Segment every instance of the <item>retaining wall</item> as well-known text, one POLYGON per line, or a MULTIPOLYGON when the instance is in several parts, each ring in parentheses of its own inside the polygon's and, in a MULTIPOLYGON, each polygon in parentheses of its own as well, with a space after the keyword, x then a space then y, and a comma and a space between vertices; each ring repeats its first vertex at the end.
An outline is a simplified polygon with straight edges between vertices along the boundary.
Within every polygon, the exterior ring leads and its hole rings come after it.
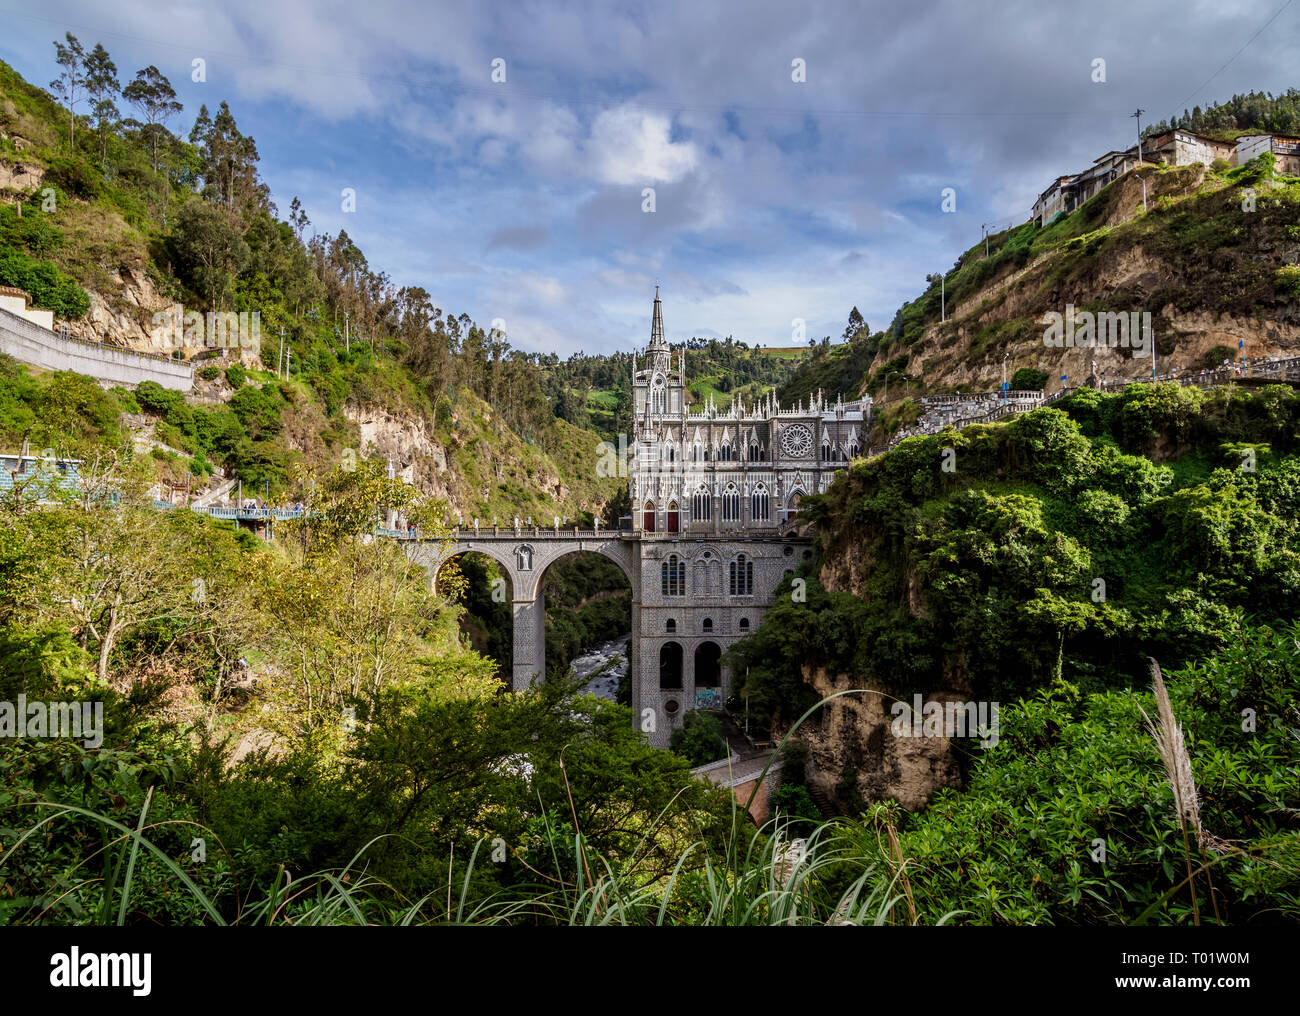
POLYGON ((170 390, 189 391, 193 384, 193 368, 190 364, 154 354, 142 353, 63 336, 0 308, 0 351, 30 365, 50 370, 72 371, 111 383, 133 385, 149 379, 170 390))

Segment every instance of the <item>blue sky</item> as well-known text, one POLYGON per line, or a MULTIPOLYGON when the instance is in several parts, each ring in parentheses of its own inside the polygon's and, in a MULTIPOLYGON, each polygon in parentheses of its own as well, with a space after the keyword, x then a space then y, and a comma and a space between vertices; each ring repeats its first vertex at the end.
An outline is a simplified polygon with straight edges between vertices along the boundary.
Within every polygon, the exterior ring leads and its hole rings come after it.
POLYGON ((1025 221, 1035 196, 1058 174, 1079 170, 1104 151, 1133 143, 1135 106, 1155 120, 1247 90, 1282 91, 1295 84, 1300 2, 1284 0, 1007 2, 928 0, 892 3, 650 2, 315 3, 269 0, 176 3, 0 0, 0 56, 38 86, 56 76, 52 41, 70 29, 87 48, 103 41, 125 81, 149 63, 167 73, 186 109, 171 127, 186 135, 200 105, 229 101, 242 130, 257 139, 263 172, 283 217, 297 194, 318 231, 348 230, 376 269, 430 292, 438 306, 486 324, 502 318, 511 344, 527 350, 608 352, 646 344, 654 284, 661 283, 668 338, 727 336, 763 345, 790 345, 793 319, 803 319, 809 337, 839 336, 854 304, 877 329, 980 236, 982 222, 1000 227, 1025 221), (342 189, 356 188, 356 212, 342 212, 342 189), (956 213, 940 211, 946 187, 956 189, 956 213), (195 58, 206 62, 206 82, 191 81, 195 58), (655 212, 643 212, 643 189, 654 188, 655 212), (795 59, 805 61, 806 81, 792 81, 795 59), (491 80, 496 59, 505 60, 505 82, 491 80), (1093 82, 1096 58, 1105 60, 1105 82, 1093 82))

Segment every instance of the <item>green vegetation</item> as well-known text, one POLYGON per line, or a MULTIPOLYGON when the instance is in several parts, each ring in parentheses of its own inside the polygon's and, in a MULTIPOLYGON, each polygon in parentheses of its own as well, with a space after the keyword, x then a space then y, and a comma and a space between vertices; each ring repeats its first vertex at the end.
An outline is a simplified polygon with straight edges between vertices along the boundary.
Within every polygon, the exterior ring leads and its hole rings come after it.
POLYGON ((1048 379, 1048 372, 1034 368, 1019 368, 1011 378, 1009 386, 1011 391, 1042 391, 1048 379))
POLYGON ((1191 830, 1190 866, 1186 861, 1171 789, 1144 718, 1158 715, 1149 692, 1125 689, 1087 694, 1059 680, 1002 712, 999 744, 974 762, 968 790, 940 792, 925 811, 904 821, 900 842, 917 908, 927 914, 960 908, 964 921, 981 924, 1293 922, 1300 918, 1300 839, 1290 818, 1300 800, 1300 784, 1292 777, 1299 726, 1294 704, 1300 684, 1300 624, 1283 629, 1238 628, 1224 651, 1168 677, 1173 713, 1185 731, 1192 772, 1200 794, 1199 825, 1191 830))
MULTIPOLYGON (((224 374, 235 394, 227 407, 191 407, 146 393, 142 405, 165 440, 192 455, 204 476, 217 468, 259 488, 273 501, 294 500, 340 461, 344 448, 363 453, 353 418, 380 411, 406 420, 430 420, 454 459, 448 485, 461 510, 486 517, 599 511, 620 485, 596 473, 598 437, 540 368, 542 358, 512 350, 504 335, 432 305, 428 292, 417 286, 399 288, 370 262, 346 232, 305 236, 310 219, 297 197, 282 221, 259 174, 257 142, 242 132, 227 102, 200 109, 183 137, 171 131, 183 111, 166 76, 149 66, 123 86, 104 47, 85 47, 70 34, 57 47, 60 97, 92 95, 94 130, 81 130, 69 111, 0 63, 0 129, 24 142, 22 164, 41 178, 17 205, 0 207, 0 285, 18 285, 62 319, 85 316, 91 291, 146 332, 156 331, 151 312, 120 296, 116 272, 145 277, 164 297, 198 313, 231 311, 258 315, 260 336, 224 374), (122 119, 116 102, 132 107, 139 119, 122 119)), ((174 463, 154 456, 159 480, 172 476, 174 463)), ((129 454, 107 435, 101 454, 129 454)), ((602 367, 612 385, 620 370, 611 362, 602 367)), ((199 376, 212 381, 212 365, 199 376)))
MULTIPOLYGON (((678 855, 701 840, 715 857, 724 852, 732 815, 724 794, 690 778, 684 760, 649 747, 632 726, 629 708, 575 695, 573 685, 556 679, 527 694, 503 695, 492 663, 461 644, 454 604, 464 579, 445 572, 437 595, 395 544, 367 540, 376 516, 394 509, 436 534, 441 507, 386 477, 380 463, 361 461, 355 470, 334 472, 313 492, 313 515, 292 524, 269 546, 188 512, 157 512, 143 505, 139 472, 115 470, 109 480, 121 499, 38 506, 20 492, 0 503, 0 696, 105 702, 104 743, 92 748, 69 738, 19 740, 0 756, 0 919, 6 923, 241 922, 281 919, 279 885, 285 864, 297 870, 342 869, 364 853, 369 886, 384 882, 395 909, 408 909, 452 876, 471 908, 487 907, 504 892, 533 895, 538 871, 573 873, 576 840, 646 886, 670 877, 678 855), (134 842, 117 834, 146 823, 150 848, 139 849, 129 890, 120 864, 134 842), (189 851, 195 822, 208 829, 208 857, 197 861, 189 851), (497 841, 503 845, 494 865, 483 863, 497 841), (475 846, 486 836, 488 850, 474 861, 475 846), (248 657, 257 681, 237 661, 248 657)), ((544 920, 526 905, 517 919, 544 920)))
POLYGON ((1270 93, 1254 92, 1235 95, 1225 102, 1212 104, 1204 110, 1197 106, 1143 128, 1142 137, 1151 137, 1175 128, 1182 128, 1231 140, 1242 134, 1257 133, 1273 133, 1288 135, 1300 134, 1300 90, 1292 88, 1275 96, 1270 93))
POLYGON ((1300 505, 1294 492, 1300 475, 1300 399, 1288 388, 1198 390, 1172 385, 1134 385, 1121 394, 1102 395, 1090 389, 1006 423, 907 439, 891 454, 855 464, 806 509, 817 521, 821 561, 871 561, 852 590, 822 588, 824 569, 805 568, 806 603, 783 593, 758 630, 731 650, 733 672, 749 672, 750 709, 787 724, 815 699, 803 678, 808 669, 819 666, 896 694, 956 684, 977 695, 1011 700, 1047 686, 1059 675, 1089 691, 1143 680, 1148 655, 1174 667, 1208 656, 1235 641, 1240 610, 1255 623, 1284 626, 1300 612, 1300 505), (953 449, 954 472, 944 471, 945 448, 953 449))
POLYGON ((720 718, 710 713, 697 710, 689 710, 684 714, 682 726, 674 730, 670 740, 670 750, 688 760, 693 768, 726 758, 729 750, 721 734, 722 726, 720 718))

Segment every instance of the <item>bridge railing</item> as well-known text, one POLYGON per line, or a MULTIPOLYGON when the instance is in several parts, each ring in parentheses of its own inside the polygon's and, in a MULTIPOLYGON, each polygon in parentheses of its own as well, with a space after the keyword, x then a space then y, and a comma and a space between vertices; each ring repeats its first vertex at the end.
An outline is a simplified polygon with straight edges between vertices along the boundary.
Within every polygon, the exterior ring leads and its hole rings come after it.
POLYGON ((510 526, 481 526, 477 529, 472 526, 457 525, 450 528, 451 538, 460 541, 488 539, 516 540, 524 538, 603 538, 636 538, 635 530, 610 528, 590 529, 577 527, 531 526, 521 526, 517 528, 510 526))
MULTIPOLYGON (((272 519, 276 521, 304 517, 307 513, 306 509, 229 507, 213 506, 200 506, 190 505, 190 511, 221 519, 248 520, 261 520, 272 519)), ((171 506, 164 501, 159 506, 171 506)))

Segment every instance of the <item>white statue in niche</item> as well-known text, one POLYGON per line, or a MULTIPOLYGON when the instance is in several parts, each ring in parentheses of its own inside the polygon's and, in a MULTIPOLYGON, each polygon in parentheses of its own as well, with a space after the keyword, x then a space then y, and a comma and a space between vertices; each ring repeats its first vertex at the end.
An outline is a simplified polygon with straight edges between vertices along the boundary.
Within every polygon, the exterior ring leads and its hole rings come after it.
POLYGON ((527 545, 522 545, 516 549, 517 565, 520 571, 531 571, 532 557, 533 552, 531 547, 527 545))

